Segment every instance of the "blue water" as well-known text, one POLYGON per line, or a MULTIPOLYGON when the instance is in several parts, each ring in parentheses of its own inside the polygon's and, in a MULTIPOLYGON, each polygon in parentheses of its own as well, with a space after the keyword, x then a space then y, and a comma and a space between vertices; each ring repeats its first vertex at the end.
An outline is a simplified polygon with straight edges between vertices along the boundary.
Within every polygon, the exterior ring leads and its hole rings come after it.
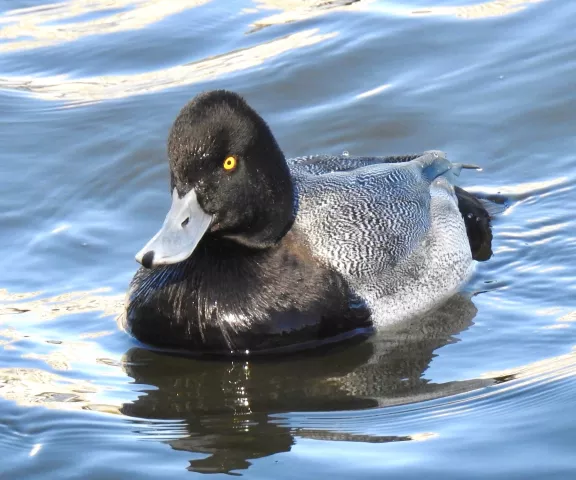
POLYGON ((248 478, 567 479, 576 477, 576 415, 572 412, 576 389, 576 225, 574 211, 576 176, 576 56, 575 3, 550 0, 451 1, 334 1, 80 0, 60 2, 6 0, 0 2, 0 247, 3 256, 0 284, 0 478, 35 479, 187 478, 204 473, 243 475, 248 478), (127 285, 136 269, 134 255, 161 224, 170 202, 165 144, 169 127, 181 107, 199 91, 223 87, 239 92, 267 119, 287 157, 313 153, 398 154, 441 148, 455 161, 482 165, 483 171, 462 174, 462 186, 502 200, 494 225, 494 258, 480 265, 460 296, 423 320, 384 332, 364 344, 270 361, 201 361, 155 354, 141 348, 116 326, 127 285))

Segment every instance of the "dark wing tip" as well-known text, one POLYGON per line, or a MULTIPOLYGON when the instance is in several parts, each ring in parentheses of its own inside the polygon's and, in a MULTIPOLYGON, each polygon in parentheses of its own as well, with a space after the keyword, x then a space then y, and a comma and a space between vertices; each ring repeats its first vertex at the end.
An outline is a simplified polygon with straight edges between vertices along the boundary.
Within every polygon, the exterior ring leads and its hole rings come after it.
POLYGON ((455 191, 458 201, 458 205, 464 221, 471 250, 473 259, 479 261, 485 261, 491 258, 492 254, 492 240, 491 217, 481 201, 472 194, 459 187, 455 187, 455 191))

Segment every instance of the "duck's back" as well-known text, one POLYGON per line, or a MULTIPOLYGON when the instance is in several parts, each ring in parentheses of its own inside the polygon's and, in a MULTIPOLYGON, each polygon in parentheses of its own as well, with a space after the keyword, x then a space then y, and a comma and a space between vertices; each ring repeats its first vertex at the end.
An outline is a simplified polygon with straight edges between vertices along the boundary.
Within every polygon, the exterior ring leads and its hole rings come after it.
POLYGON ((310 157, 292 161, 291 166, 298 192, 298 213, 295 227, 303 233, 315 255, 346 278, 355 292, 367 301, 371 308, 375 322, 379 324, 389 324, 426 312, 455 292, 471 273, 472 259, 466 231, 452 184, 454 168, 440 152, 430 152, 416 158, 400 157, 394 162, 384 158, 310 157))

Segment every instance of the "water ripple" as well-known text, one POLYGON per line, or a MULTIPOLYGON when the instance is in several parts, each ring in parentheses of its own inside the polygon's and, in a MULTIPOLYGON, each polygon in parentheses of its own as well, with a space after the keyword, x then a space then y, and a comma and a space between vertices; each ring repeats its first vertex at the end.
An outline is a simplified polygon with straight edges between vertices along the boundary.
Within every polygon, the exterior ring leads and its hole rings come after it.
POLYGON ((165 69, 130 75, 112 75, 74 79, 67 75, 62 75, 51 77, 27 76, 5 76, 0 79, 0 89, 13 90, 30 93, 39 99, 83 104, 147 93, 157 92, 177 86, 190 85, 224 76, 228 74, 256 67, 273 58, 295 49, 307 47, 329 40, 337 36, 338 32, 320 33, 318 29, 310 29, 299 32, 265 43, 186 65, 175 66, 165 69))
POLYGON ((446 480, 501 478, 573 478, 575 417, 568 412, 576 391, 575 218, 571 209, 576 185, 573 131, 575 51, 572 3, 539 0, 455 1, 239 0, 231 3, 202 0, 69 0, 51 3, 17 0, 0 6, 1 212, 3 266, 0 298, 0 450, 3 454, 1 478, 187 478, 189 471, 242 473, 261 478, 442 478, 446 480), (176 112, 198 89, 231 87, 244 95, 269 122, 288 155, 349 151, 353 154, 402 153, 440 147, 456 160, 480 164, 485 171, 461 177, 464 186, 497 203, 494 212, 494 258, 478 266, 464 293, 418 321, 392 329, 361 344, 275 360, 203 361, 151 352, 117 329, 115 321, 122 312, 124 291, 136 267, 132 255, 162 219, 169 202, 165 139, 176 112))
POLYGON ((211 0, 180 0, 176 1, 154 0, 74 0, 35 7, 4 12, 0 19, 0 39, 4 40, 0 45, 0 52, 20 51, 56 45, 65 42, 71 42, 92 35, 102 35, 140 29, 173 15, 209 2, 211 0), (88 19, 76 21, 67 21, 85 15, 90 15, 88 19))
POLYGON ((401 2, 377 2, 373 0, 334 0, 330 1, 320 0, 297 1, 283 0, 254 0, 257 6, 265 10, 281 10, 281 12, 258 20, 252 24, 256 28, 301 21, 327 14, 336 11, 357 12, 370 11, 385 15, 406 16, 445 16, 463 19, 479 19, 509 15, 522 11, 530 5, 546 1, 544 0, 497 0, 457 6, 428 5, 424 7, 419 7, 401 2))

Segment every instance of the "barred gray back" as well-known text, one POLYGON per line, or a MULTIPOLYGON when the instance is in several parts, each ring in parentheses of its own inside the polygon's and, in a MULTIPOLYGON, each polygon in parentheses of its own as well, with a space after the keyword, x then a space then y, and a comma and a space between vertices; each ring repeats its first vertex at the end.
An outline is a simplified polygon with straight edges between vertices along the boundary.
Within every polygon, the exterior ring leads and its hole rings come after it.
POLYGON ((459 211, 452 183, 459 169, 448 161, 442 152, 428 152, 419 156, 395 157, 335 157, 327 156, 301 157, 289 161, 298 193, 298 212, 295 228, 302 232, 314 254, 345 277, 356 293, 369 304, 376 324, 390 324, 428 311, 454 293, 471 272, 472 260, 464 223, 459 211))

